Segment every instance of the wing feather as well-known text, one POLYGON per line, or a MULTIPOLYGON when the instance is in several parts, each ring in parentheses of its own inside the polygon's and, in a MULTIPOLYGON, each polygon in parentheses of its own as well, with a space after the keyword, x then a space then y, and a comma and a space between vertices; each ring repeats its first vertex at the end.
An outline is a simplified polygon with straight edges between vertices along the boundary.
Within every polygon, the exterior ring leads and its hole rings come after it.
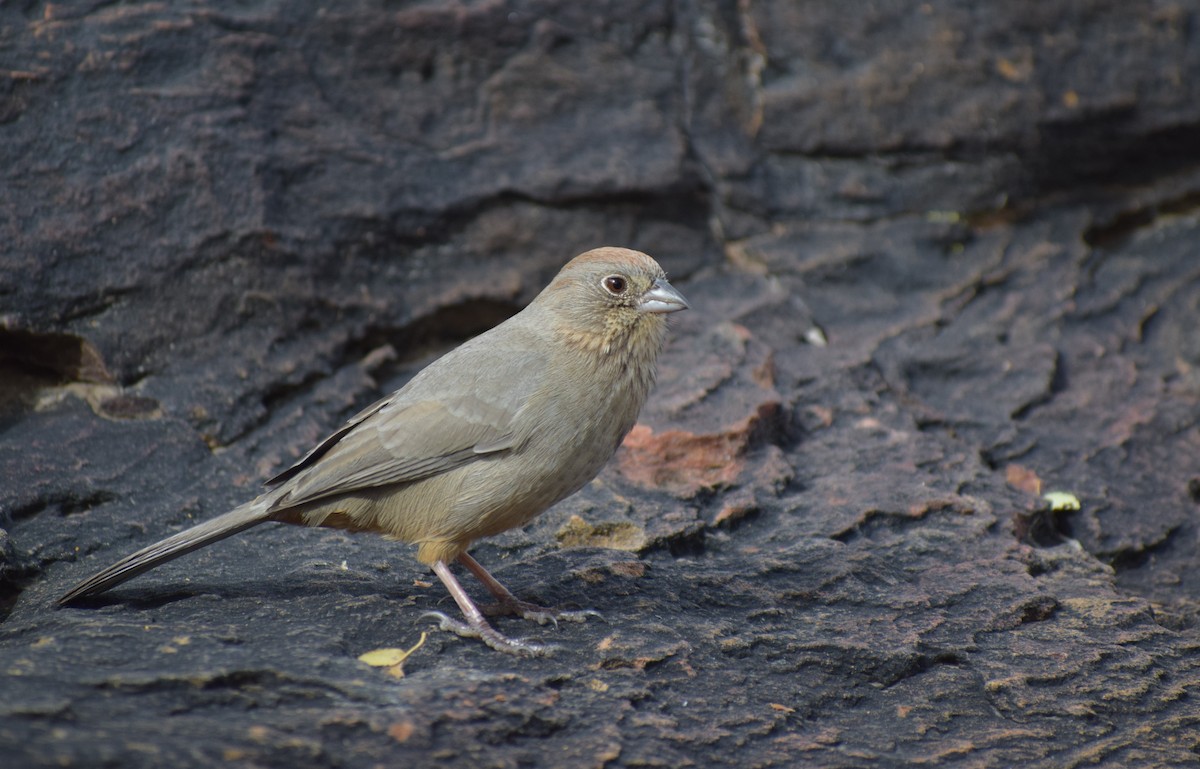
POLYGON ((485 344, 484 334, 433 363, 400 390, 364 409, 290 468, 268 482, 291 485, 276 505, 282 509, 353 491, 419 481, 514 448, 525 437, 517 427, 522 409, 541 383, 544 360, 522 344, 519 350, 523 365, 513 366, 513 345, 485 344), (465 352, 471 356, 469 370, 455 364, 455 359, 465 352))

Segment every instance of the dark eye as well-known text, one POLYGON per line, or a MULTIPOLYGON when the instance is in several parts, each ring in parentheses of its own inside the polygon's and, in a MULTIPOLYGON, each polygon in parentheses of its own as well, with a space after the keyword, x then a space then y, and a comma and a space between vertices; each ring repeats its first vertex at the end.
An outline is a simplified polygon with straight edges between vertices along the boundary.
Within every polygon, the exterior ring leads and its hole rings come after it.
POLYGON ((627 280, 623 276, 617 275, 610 275, 603 280, 604 287, 612 294, 619 295, 625 292, 627 288, 627 280))

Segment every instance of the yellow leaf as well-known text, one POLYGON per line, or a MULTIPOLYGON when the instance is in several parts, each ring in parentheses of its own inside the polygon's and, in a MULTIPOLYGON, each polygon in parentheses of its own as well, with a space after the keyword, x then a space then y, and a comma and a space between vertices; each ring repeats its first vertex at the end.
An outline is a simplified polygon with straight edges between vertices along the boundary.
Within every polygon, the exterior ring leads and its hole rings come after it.
POLYGON ((1067 492, 1055 491, 1042 494, 1042 498, 1049 502, 1053 511, 1076 511, 1081 509, 1081 502, 1075 495, 1067 492))
POLYGON ((379 667, 388 667, 403 662, 406 656, 405 650, 396 648, 386 648, 369 651, 359 656, 358 660, 372 666, 379 667))
POLYGON ((387 668, 390 675, 399 678, 404 677, 403 664, 406 659, 421 647, 426 639, 426 633, 423 632, 417 643, 409 649, 387 648, 372 650, 361 655, 356 659, 371 666, 387 668))

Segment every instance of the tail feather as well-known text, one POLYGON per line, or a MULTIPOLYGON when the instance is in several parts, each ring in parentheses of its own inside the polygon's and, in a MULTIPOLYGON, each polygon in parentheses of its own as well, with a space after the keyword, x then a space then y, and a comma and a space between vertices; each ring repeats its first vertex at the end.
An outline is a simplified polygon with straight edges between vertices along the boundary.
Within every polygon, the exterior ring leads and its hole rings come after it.
POLYGON ((270 504, 266 498, 259 498, 229 512, 181 532, 129 555, 77 585, 58 600, 59 605, 65 605, 81 598, 101 593, 163 563, 272 519, 269 512, 270 504))

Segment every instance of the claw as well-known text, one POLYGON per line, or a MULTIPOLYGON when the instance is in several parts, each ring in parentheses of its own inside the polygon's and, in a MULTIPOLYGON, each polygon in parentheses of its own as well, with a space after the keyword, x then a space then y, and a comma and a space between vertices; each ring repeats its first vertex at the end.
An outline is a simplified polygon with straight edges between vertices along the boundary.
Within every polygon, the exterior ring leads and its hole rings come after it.
POLYGON ((512 615, 543 625, 551 622, 556 628, 559 621, 581 623, 592 617, 604 619, 598 611, 590 609, 578 610, 567 610, 550 607, 545 607, 528 602, 515 599, 511 601, 502 601, 481 607, 481 611, 487 616, 497 616, 512 615))
POLYGON ((579 610, 575 610, 559 611, 557 620, 579 623, 585 622, 590 618, 595 618, 601 621, 605 621, 603 616, 599 611, 592 609, 583 609, 579 610))
POLYGON ((486 624, 478 626, 454 619, 443 613, 432 611, 421 615, 421 619, 430 618, 437 619, 439 630, 452 632, 462 637, 478 639, 495 650, 520 656, 542 656, 551 654, 558 647, 526 640, 510 638, 501 634, 486 624))

